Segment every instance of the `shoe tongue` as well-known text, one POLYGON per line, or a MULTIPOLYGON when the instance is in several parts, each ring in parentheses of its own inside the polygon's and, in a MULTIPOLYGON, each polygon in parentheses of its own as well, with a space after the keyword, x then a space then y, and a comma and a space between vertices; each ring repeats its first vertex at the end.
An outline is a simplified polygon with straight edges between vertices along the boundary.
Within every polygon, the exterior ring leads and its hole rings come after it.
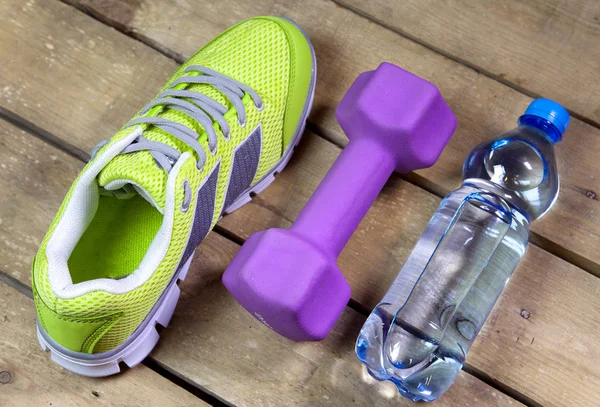
MULTIPOLYGON (((131 153, 118 155, 108 163, 98 176, 98 185, 104 189, 106 193, 122 199, 126 199, 136 194, 140 195, 162 212, 165 206, 167 181, 168 175, 156 162, 150 153, 145 150, 131 153)), ((189 146, 170 134, 154 126, 151 126, 144 131, 143 136, 149 140, 162 142, 182 152, 193 151, 189 146)), ((232 107, 222 93, 209 84, 182 84, 174 89, 185 89, 206 95, 228 108, 232 107)), ((156 117, 167 119, 184 125, 194 130, 204 137, 204 130, 186 114, 174 109, 165 108, 156 117)))
POLYGON ((102 170, 97 177, 98 183, 101 188, 101 194, 107 195, 111 195, 119 199, 127 199, 137 194, 141 196, 157 208, 160 212, 164 212, 166 196, 167 173, 157 165, 154 159, 150 153, 146 151, 140 151, 131 153, 119 155, 112 159, 102 170))

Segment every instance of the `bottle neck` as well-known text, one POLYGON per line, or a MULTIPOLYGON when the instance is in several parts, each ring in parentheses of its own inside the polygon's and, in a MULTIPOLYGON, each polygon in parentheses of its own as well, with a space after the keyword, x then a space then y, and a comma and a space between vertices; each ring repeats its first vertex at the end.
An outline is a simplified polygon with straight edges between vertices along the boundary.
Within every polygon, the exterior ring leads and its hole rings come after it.
POLYGON ((549 121, 545 119, 538 116, 532 115, 522 115, 518 120, 518 126, 525 126, 534 128, 542 134, 553 144, 559 144, 562 140, 562 135, 560 131, 549 121))

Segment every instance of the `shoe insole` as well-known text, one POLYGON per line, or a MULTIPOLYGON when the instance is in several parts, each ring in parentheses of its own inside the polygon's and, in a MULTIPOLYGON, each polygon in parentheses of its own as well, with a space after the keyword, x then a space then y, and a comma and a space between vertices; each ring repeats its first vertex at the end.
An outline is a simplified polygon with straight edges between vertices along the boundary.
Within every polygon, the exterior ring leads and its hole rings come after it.
POLYGON ((141 196, 137 195, 129 199, 118 199, 114 197, 101 195, 97 211, 92 221, 77 244, 68 261, 68 265, 73 283, 77 283, 102 278, 108 278, 119 279, 127 276, 136 270, 160 227, 164 216, 141 196))

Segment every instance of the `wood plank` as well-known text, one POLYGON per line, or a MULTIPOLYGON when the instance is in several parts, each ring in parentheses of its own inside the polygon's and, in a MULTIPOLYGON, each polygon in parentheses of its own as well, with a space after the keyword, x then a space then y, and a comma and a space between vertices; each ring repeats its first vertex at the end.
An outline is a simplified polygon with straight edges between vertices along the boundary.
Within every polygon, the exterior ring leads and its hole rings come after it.
MULTIPOLYGON (((309 406, 322 405, 345 406, 349 404, 378 406, 413 405, 402 398, 391 383, 376 383, 365 374, 353 353, 354 341, 365 317, 348 308, 327 341, 316 343, 296 343, 282 338, 267 329, 242 309, 220 284, 207 285, 220 276, 239 248, 236 244, 212 232, 196 254, 186 281, 181 285, 182 295, 174 318, 169 328, 162 331, 162 339, 152 357, 157 363, 195 385, 234 405, 245 406, 309 406)), ((25 137, 11 125, 0 121, 0 134, 7 151, 14 152, 18 161, 26 161, 21 155, 26 155, 43 168, 58 175, 46 181, 57 191, 66 191, 73 177, 60 176, 83 164, 71 157, 55 152, 61 159, 53 159, 52 148, 30 135, 25 137)), ((504 406, 521 404, 463 371, 455 385, 440 402, 442 406, 504 406)), ((7 239, 0 240, 0 248, 8 244, 25 258, 32 258, 37 248, 29 242, 41 240, 45 232, 35 223, 19 222, 23 214, 11 210, 9 219, 15 218, 15 223, 7 222, 0 223, 0 230, 7 239), (12 240, 6 233, 6 228, 19 229, 20 236, 31 237, 12 240)), ((43 181, 44 171, 21 172, 27 170, 13 165, 0 180, 0 188, 7 178, 21 180, 12 188, 13 200, 22 203, 23 213, 27 212, 31 199, 27 192, 43 181)), ((37 358, 43 369, 57 369, 37 347, 33 331, 34 315, 31 304, 27 315, 17 306, 14 317, 22 318, 29 334, 22 337, 31 349, 27 352, 28 358, 37 358)), ((29 285, 29 266, 25 261, 17 262, 8 261, 13 276, 29 285)), ((63 197, 53 196, 54 201, 45 205, 56 211, 63 197)), ((53 214, 43 211, 43 224, 49 224, 53 214)), ((104 383, 118 383, 117 390, 124 391, 118 376, 104 383)), ((131 377, 140 367, 127 372, 123 377, 131 377)), ((69 397, 70 389, 64 389, 64 397, 69 397)), ((48 387, 52 382, 52 375, 48 374, 48 387)), ((0 285, 0 311, 3 296, 0 285)), ((4 263, 6 251, 0 251, 4 263)), ((0 356, 0 370, 5 365, 0 356)))
MULTIPOLYGON (((128 3, 128 13, 108 13, 110 2, 91 0, 68 0, 73 3, 85 6, 104 18, 114 21, 170 53, 187 57, 220 32, 241 19, 258 14, 280 14, 293 18, 307 30, 315 45, 319 64, 319 74, 316 99, 310 121, 319 131, 342 146, 347 141, 333 117, 334 108, 351 83, 360 72, 375 68, 380 61, 389 60, 437 84, 459 118, 459 128, 437 164, 433 168, 417 172, 416 182, 442 196, 460 185, 462 162, 470 150, 479 143, 511 128, 531 99, 466 67, 441 56, 328 1, 315 0, 299 3, 288 0, 260 0, 249 3, 226 0, 219 4, 230 12, 224 13, 201 0, 172 1, 152 0, 128 3)), ((0 103, 84 150, 88 150, 101 139, 108 137, 160 89, 163 81, 174 69, 173 63, 138 42, 112 31, 87 17, 62 7, 44 5, 44 13, 34 15, 30 9, 25 10, 27 28, 12 27, 11 18, 21 13, 21 3, 15 0, 1 0, 9 6, 0 33, 0 40, 11 45, 12 31, 22 35, 17 45, 6 47, 8 61, 0 75, 8 83, 20 83, 25 76, 32 85, 19 86, 7 96, 0 91, 0 103), (47 83, 58 83, 72 76, 72 83, 47 97, 38 95, 36 90, 49 87, 47 83), (41 46, 37 38, 54 38, 53 51, 41 46), (93 49, 87 48, 86 34, 101 37, 93 49), (59 51, 62 57, 54 59, 52 69, 47 69, 44 60, 59 51), (42 22, 48 18, 69 23, 49 26, 42 22), (145 82, 142 73, 152 64, 152 73, 145 82), (72 118, 72 106, 82 109, 76 119, 72 118), (124 74, 112 70, 114 66, 126 66, 124 74), (35 39, 29 33, 35 30, 42 31, 35 39), (36 51, 23 57, 22 49, 36 51), (74 65, 85 68, 71 74, 74 65), (54 103, 58 91, 61 103, 54 103), (99 76, 106 81, 99 84, 99 76), (85 103, 78 103, 83 96, 85 103)), ((533 224, 534 240, 543 247, 600 276, 600 187, 596 159, 600 154, 600 130, 575 119, 557 151, 561 172, 561 193, 550 215, 533 224)))
POLYGON ((384 0, 367 1, 353 0, 335 0, 393 29, 457 59, 477 67, 502 81, 510 82, 514 86, 559 101, 571 110, 596 122, 600 122, 600 94, 597 86, 600 70, 600 2, 593 0, 580 0, 530 1, 508 0, 500 2, 492 0, 475 1, 463 0, 456 1, 412 0, 391 3, 384 0))
MULTIPOLYGON (((436 198, 415 187, 403 182, 396 176, 381 199, 388 199, 387 203, 375 208, 370 212, 379 214, 368 220, 356 235, 365 242, 364 246, 354 243, 346 249, 353 257, 345 254, 341 261, 342 269, 349 271, 347 275, 355 290, 355 295, 368 305, 378 300, 413 244, 438 202, 436 198), (389 218, 390 208, 397 207, 403 208, 406 204, 406 212, 412 214, 407 217, 416 223, 412 225, 406 224, 404 218, 395 214, 396 218, 389 218), (428 211, 414 217, 408 202, 431 209, 428 211), (373 242, 378 242, 384 236, 384 244, 373 247, 373 242), (374 270, 382 275, 368 274, 368 270, 374 270)), ((286 223, 289 219, 293 219, 299 208, 314 188, 339 151, 324 141, 313 136, 312 141, 323 143, 313 150, 323 151, 324 156, 316 162, 310 163, 306 156, 299 155, 294 165, 301 165, 305 173, 314 175, 307 177, 304 173, 290 176, 296 178, 289 191, 277 195, 277 199, 281 199, 287 211, 276 205, 271 205, 271 198, 260 201, 262 214, 252 212, 256 219, 254 223, 246 222, 249 229, 242 229, 239 225, 236 234, 245 235, 256 229, 262 229, 268 224, 286 223)), ((529 349, 533 356, 531 360, 536 360, 536 365, 527 365, 526 374, 539 365, 538 358, 551 367, 553 362, 543 357, 545 349, 529 349)), ((518 390, 528 394, 524 384, 530 385, 527 375, 523 377, 515 376, 522 387, 518 390)), ((589 281, 578 278, 575 284, 578 290, 585 291, 589 281)), ((492 358, 503 357, 495 348, 483 348, 492 358)), ((573 355, 570 366, 574 370, 584 362, 573 355)), ((557 378, 553 376, 552 380, 559 382, 569 375, 564 370, 557 378)), ((595 303, 587 298, 584 309, 593 308, 595 303)), ((225 223, 236 219, 226 219, 222 224, 234 231, 233 225, 225 223)), ((562 298, 558 289, 558 297, 569 302, 573 297, 562 298)), ((526 290, 536 290, 536 285, 526 287, 526 290)), ((543 392, 545 387, 537 387, 534 391, 543 392)), ((480 365, 482 372, 491 367, 480 365)), ((240 212, 238 220, 248 216, 240 212)), ((513 373, 507 369, 504 373, 507 377, 513 373)), ((575 274, 579 276, 582 271, 574 268, 575 274)), ((567 402, 565 398, 558 398, 559 403, 567 402)), ((594 326, 594 318, 592 314, 590 326, 594 326)), ((593 360, 593 354, 585 360, 593 360)), ((511 348, 504 352, 512 352, 511 348)), ((594 370, 594 378, 598 376, 594 370)), ((582 331, 582 335, 589 331, 582 331)), ((548 398, 554 395, 549 393, 548 398)), ((557 302, 552 307, 558 306, 557 302)))
POLYGON ((99 380, 76 375, 69 372, 50 362, 48 354, 42 352, 37 341, 35 329, 35 312, 33 300, 0 282, 0 376, 0 405, 8 407, 55 406, 63 407, 104 406, 207 406, 209 405, 146 367, 142 365, 121 375, 99 380))
POLYGON ((29 0, 25 2, 17 0, 0 0, 0 6, 2 10, 0 34, 2 62, 0 66, 0 105, 18 114, 82 149, 88 152, 101 139, 110 137, 159 91, 178 64, 138 42, 118 33, 95 21, 74 8, 49 1, 29 0))
POLYGON ((581 390, 583 382, 591 388, 600 388, 600 369, 587 358, 600 356, 598 348, 598 336, 600 329, 600 287, 598 279, 563 261, 534 246, 530 246, 526 254, 474 344, 467 360, 471 366, 484 369, 485 373, 507 385, 520 391, 545 406, 589 406, 598 405, 598 397, 581 390))
MULTIPOLYGON (((600 279, 531 244, 526 254, 467 357, 467 365, 486 373, 543 405, 554 406, 592 405, 595 401, 594 396, 578 391, 582 380, 600 387, 600 367, 594 362, 600 355, 596 339, 600 333, 600 279), (520 315, 524 308, 533 316, 526 320, 520 315)), ((369 308, 375 306, 389 286, 439 203, 438 198, 396 177, 392 178, 344 250, 338 262, 353 290, 352 298, 369 308)), ((270 187, 245 207, 222 219, 220 225, 244 239, 255 231, 270 227, 288 227, 313 192, 309 186, 317 184, 337 155, 337 151, 319 137, 307 133, 287 168, 270 187)))
MULTIPOLYGON (((281 337, 265 327, 249 314, 231 297, 219 282, 199 292, 195 281, 198 276, 208 270, 210 274, 222 273, 238 248, 234 243, 213 233, 200 247, 198 260, 192 265, 189 280, 182 285, 182 295, 170 329, 166 330, 153 357, 165 364, 189 381, 213 393, 227 395, 228 402, 242 406, 367 406, 413 406, 412 402, 402 398, 391 382, 379 383, 370 378, 354 355, 354 343, 365 317, 347 307, 331 333, 324 341, 296 343, 281 337), (220 255, 216 247, 226 248, 227 256, 220 255)), ((521 404, 486 385, 471 375, 461 372, 454 386, 437 402, 443 406, 504 406, 521 404)))
MULTIPOLYGON (((370 308, 378 303, 417 241, 421 233, 439 204, 439 198, 403 180, 397 176, 393 176, 390 180, 345 248, 338 261, 339 266, 350 283, 353 291, 353 299, 370 308)), ((223 218, 218 224, 243 240, 247 239, 253 232, 274 227, 289 227, 312 194, 316 186, 329 169, 339 153, 337 148, 321 138, 307 131, 289 164, 272 185, 243 208, 223 218)))
MULTIPOLYGON (((555 278, 556 285, 551 285, 548 289, 557 293, 537 298, 535 303, 525 303, 544 329, 539 334, 534 330, 532 335, 537 336, 538 346, 519 349, 519 357, 523 366, 515 372, 514 366, 499 363, 515 352, 513 341, 516 334, 522 334, 528 326, 522 327, 518 312, 513 312, 521 303, 529 298, 539 284, 536 280, 517 287, 517 294, 511 294, 514 283, 510 285, 506 295, 518 305, 501 303, 486 326, 468 359, 468 363, 484 372, 494 368, 494 377, 502 381, 522 380, 542 366, 548 366, 550 362, 546 358, 562 352, 564 340, 576 340, 585 350, 583 356, 588 360, 593 360, 596 352, 590 344, 595 335, 585 337, 584 332, 599 332, 596 315, 580 317, 580 325, 567 329, 570 319, 563 316, 559 320, 554 315, 560 315, 566 302, 568 310, 574 308, 569 298, 579 298, 582 310, 593 306, 595 299, 582 296, 582 284, 598 286, 597 279, 573 267, 574 281, 572 291, 562 297, 559 278, 555 278), (570 336, 556 344, 552 343, 551 338, 556 338, 556 331, 582 337, 575 339, 570 336), (580 282, 581 275, 591 280, 580 282), (479 363, 477 358, 479 352, 483 355, 479 363), (518 327, 517 331, 505 327, 518 327), (470 360, 475 356, 476 364, 470 360)), ((81 164, 71 157, 59 153, 60 159, 53 160, 52 149, 39 140, 22 134, 9 125, 10 133, 4 133, 5 147, 1 150, 12 152, 18 157, 19 152, 25 151, 47 171, 22 172, 27 168, 11 167, 2 179, 14 179, 26 173, 24 179, 12 186, 15 202, 21 202, 22 212, 12 211, 9 220, 14 219, 16 223, 4 222, 0 226, 6 244, 10 243, 10 249, 21 254, 22 258, 31 258, 37 248, 29 242, 38 242, 45 232, 44 225, 49 223, 62 198, 57 192, 52 203, 45 204, 53 210, 44 211, 42 226, 21 221, 28 211, 27 203, 32 200, 27 194, 45 173, 67 174, 81 164), (13 231, 18 228, 22 239, 12 241, 5 228, 13 231), (29 233, 33 238, 24 238, 29 233)), ((354 288, 355 296, 370 306, 376 302, 392 278, 391 270, 397 269, 408 253, 413 243, 400 238, 402 232, 374 222, 366 222, 353 238, 340 263, 354 288), (382 252, 374 252, 373 241, 377 242, 382 252), (378 259, 387 259, 388 265, 378 259)), ((222 221, 242 225, 246 223, 252 227, 263 228, 267 222, 276 225, 286 225, 289 221, 274 214, 280 210, 286 213, 285 204, 281 206, 280 200, 290 199, 292 210, 298 211, 304 200, 308 199, 310 192, 300 187, 294 180, 312 178, 319 179, 335 153, 335 149, 324 140, 309 133, 289 168, 280 175, 275 183, 261 195, 258 201, 227 217, 222 221), (315 172, 311 175, 302 172, 311 167, 315 172), (273 207, 272 211, 264 208, 266 201, 273 207), (249 222, 251 218, 261 221, 255 225, 249 222), (304 191, 303 197, 293 193, 298 190, 304 191), (297 164, 307 161, 310 165, 306 167, 297 164)), ((191 277, 185 284, 184 292, 198 293, 202 287, 220 275, 238 248, 215 236, 206 241, 196 256, 190 273, 191 277)), ((207 374, 197 372, 182 362, 173 365, 167 344, 165 357, 156 356, 159 362, 184 375, 188 380, 228 399, 229 395, 224 387, 218 387, 217 372, 221 365, 225 363, 222 353, 215 353, 214 369, 207 374)), ((436 207, 436 198, 396 177, 392 182, 400 184, 387 189, 369 215, 387 210, 394 201, 401 202, 414 194, 420 194, 431 201, 431 212, 436 207), (407 197, 399 196, 393 191, 403 191, 407 197)), ((202 305, 182 305, 177 309, 184 310, 183 323, 174 322, 170 329, 166 330, 164 342, 168 343, 170 330, 177 332, 172 340, 178 343, 184 343, 179 335, 183 331, 189 338, 195 338, 207 328, 204 324, 194 325, 197 330, 192 330, 188 314, 199 314, 198 318, 207 318, 212 312, 197 312, 204 309, 202 305)), ((236 319, 248 322, 258 337, 277 338, 236 305, 236 319)), ((407 216, 415 222, 412 232, 405 231, 413 240, 428 220, 429 214, 416 212, 407 216)), ((25 262, 8 263, 12 267, 10 271, 24 282, 29 283, 29 265, 25 262)), ((72 180, 68 176, 56 176, 46 182, 56 191, 65 191, 72 180)), ((189 354, 189 348, 202 353, 202 361, 206 358, 203 346, 198 343, 193 346, 172 346, 182 353, 178 357, 183 360, 196 357, 189 354)), ((574 368, 582 368, 579 356, 565 355, 564 375, 569 375, 574 368)), ((352 328, 338 328, 347 330, 345 334, 350 342, 354 341, 362 320, 356 316, 352 328)), ((597 381, 598 375, 592 366, 592 373, 586 380, 591 383, 597 381)), ((201 301, 204 294, 203 290, 200 299, 188 299, 187 293, 181 301, 201 301)), ((545 264, 547 253, 537 249, 543 256, 538 263, 545 264)), ((555 275, 565 274, 565 269, 560 266, 555 275)), ((235 382, 245 382, 243 371, 235 382)), ((390 223, 407 224, 390 217, 390 223)), ((289 341, 279 339, 289 346, 297 346, 289 341)), ((552 375, 549 380, 562 380, 562 376, 556 377, 552 375)), ((225 339, 219 339, 214 346, 225 343, 225 339)), ((340 351, 335 346, 331 345, 331 352, 340 351)), ((246 391, 242 389, 238 393, 242 398, 246 391)), ((524 273, 516 273, 527 276, 530 270, 526 269, 524 273)), ((158 356, 166 346, 160 345, 158 356)), ((205 362, 191 365, 206 366, 205 362)), ((223 313, 213 319, 224 318, 223 313)), ((256 339, 256 343, 262 343, 264 339, 256 339)), ((257 363, 255 358, 247 363, 257 363)), ((280 376, 280 372, 275 372, 275 378, 280 376)), ((225 326, 234 324, 230 320, 225 326)), ((234 301, 229 299, 231 308, 234 301)), ((230 364, 239 363, 237 359, 230 364)), ((541 391, 546 387, 540 386, 541 391)))
POLYGON ((71 182, 83 167, 83 163, 39 140, 9 124, 2 122, 0 142, 0 183, 4 192, 0 209, 0 270, 30 285, 31 261, 57 210, 56 204, 61 203, 68 190, 71 182))

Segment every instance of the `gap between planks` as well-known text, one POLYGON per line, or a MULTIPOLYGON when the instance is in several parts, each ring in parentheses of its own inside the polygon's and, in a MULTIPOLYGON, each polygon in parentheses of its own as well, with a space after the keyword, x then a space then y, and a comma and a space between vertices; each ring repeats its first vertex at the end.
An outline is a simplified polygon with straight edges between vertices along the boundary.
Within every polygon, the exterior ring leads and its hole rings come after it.
MULTIPOLYGON (((166 56, 175 61, 180 62, 183 60, 183 57, 179 54, 173 52, 168 49, 162 49, 158 46, 161 44, 156 45, 151 42, 153 40, 146 41, 144 37, 135 33, 125 31, 126 34, 136 40, 166 56)), ((443 188, 438 187, 434 185, 423 186, 418 174, 410 174, 403 176, 411 183, 440 197, 445 195, 443 188)), ((243 242, 243 239, 222 228, 221 229, 220 234, 226 238, 236 243, 243 242)), ((68 148, 73 147, 71 144, 65 142, 62 144, 60 144, 60 149, 72 155, 73 155, 73 151, 68 148)), ((324 132, 319 131, 315 132, 320 135, 324 139, 330 141, 331 140, 328 134, 324 134, 324 132)), ((557 257, 562 258, 576 265, 579 265, 573 261, 565 259, 565 256, 557 255, 557 257)), ((56 146, 58 146, 50 141, 36 135, 37 137, 42 139, 47 142, 56 146)), ((487 382, 496 380, 488 376, 487 382)), ((543 246, 539 246, 552 253, 556 253, 554 251, 548 250, 543 246)), ((534 404, 524 401, 523 402, 528 405, 534 405, 534 404)), ((360 313, 368 313, 369 310, 364 310, 360 313)), ((101 22, 106 23, 100 19, 93 16, 96 20, 100 20, 101 22)), ((69 0, 62 0, 63 3, 68 3, 69 0)), ((337 143, 333 143, 333 144, 342 147, 337 143)), ((504 390, 500 388, 500 391, 504 392, 504 390)), ((550 244, 554 244, 553 242, 549 242, 550 244)), ((465 367, 466 372, 468 367, 465 367)), ((61 142, 63 140, 57 139, 61 142)), ((492 385, 493 388, 497 386, 492 385)), ((82 159, 76 156, 74 157, 82 159)), ((82 10, 77 7, 80 11, 82 10)), ((389 31, 396 32, 391 30, 389 31)), ((476 72, 478 71, 474 69, 476 72)), ((309 125, 309 129, 311 128, 309 125)))
MULTIPOLYGON (((205 402, 216 407, 226 407, 231 405, 226 403, 214 395, 186 381, 172 372, 166 369, 150 356, 145 359, 141 363, 162 377, 205 402)), ((0 269, 0 282, 12 288, 31 299, 33 299, 32 288, 17 279, 4 271, 0 269)), ((49 358, 47 363, 53 363, 49 358)))
MULTIPOLYGON (((174 371, 161 363, 160 361, 156 360, 150 355, 141 363, 163 377, 201 399, 207 403, 215 407, 235 407, 234 405, 227 402, 205 388, 196 387, 198 386, 186 378, 187 377, 180 376, 178 372, 174 371)), ((158 325, 157 328, 162 329, 158 325)))
MULTIPOLYGON (((450 60, 467 67, 475 72, 495 81, 533 99, 544 97, 543 96, 529 90, 503 78, 464 59, 447 52, 406 32, 397 29, 374 17, 339 0, 328 0, 337 5, 398 35, 450 60)), ((104 15, 95 12, 92 8, 70 0, 58 0, 61 2, 75 8, 98 21, 114 28, 160 53, 178 63, 183 64, 187 59, 183 55, 142 34, 132 31, 115 21, 104 15)), ((565 108, 571 116, 593 127, 600 129, 600 123, 569 109, 565 108)), ((344 147, 337 143, 324 132, 310 130, 341 148, 344 147)))
MULTIPOLYGON (((529 90, 511 81, 505 79, 464 59, 445 51, 444 50, 418 38, 408 33, 393 27, 365 12, 339 0, 329 0, 341 7, 380 26, 424 47, 431 51, 457 63, 465 66, 484 76, 489 78, 533 99, 544 97, 543 96, 529 90)), ((579 113, 566 109, 571 116, 580 120, 585 123, 600 129, 600 123, 579 114, 579 113)))
POLYGON ((464 372, 468 373, 477 378, 488 385, 509 396, 523 404, 529 407, 545 407, 540 403, 535 401, 529 397, 497 380, 488 374, 477 369, 469 365, 465 364, 462 369, 464 372))
MULTIPOLYGON (((1 106, 0 107, 0 119, 3 119, 21 129, 26 131, 37 138, 49 144, 63 152, 85 163, 89 160, 90 155, 86 152, 13 112, 1 106)), ((565 261, 574 265, 594 276, 600 279, 600 275, 594 272, 594 262, 557 244, 533 231, 530 231, 529 243, 534 245, 565 261)), ((450 192, 445 190, 415 173, 412 172, 407 174, 398 174, 400 178, 411 184, 416 186, 442 199, 450 192)), ((239 245, 244 244, 244 238, 218 225, 213 229, 218 234, 239 245)), ((339 148, 345 148, 334 142, 330 137, 325 136, 323 131, 311 124, 307 122, 307 129, 339 148)))
MULTIPOLYGON (((462 65, 480 74, 531 98, 539 98, 540 96, 475 65, 440 49, 409 34, 393 28, 377 19, 338 0, 328 0, 333 3, 398 35, 422 46, 433 52, 462 65)), ((181 65, 187 60, 184 56, 148 37, 133 31, 104 15, 96 12, 92 8, 71 0, 58 0, 63 3, 78 10, 103 24, 107 25, 136 40, 176 62, 181 65)), ((549 253, 571 264, 600 279, 600 274, 596 271, 597 265, 591 260, 538 234, 534 231, 530 231, 529 243, 539 247, 549 253)), ((51 134, 32 123, 1 107, 0 108, 0 116, 19 127, 26 130, 31 128, 35 135, 43 139, 52 145, 79 159, 86 156, 85 161, 89 158, 89 154, 51 134), (11 120, 7 113, 17 119, 11 120)), ((415 173, 411 172, 407 174, 399 174, 401 179, 430 193, 442 199, 451 192, 415 173)), ((306 128, 341 149, 345 148, 324 129, 312 123, 309 118, 306 128)), ((600 130, 600 124, 575 112, 568 110, 571 116, 600 130)), ((239 244, 242 238, 220 227, 219 234, 239 244)))
MULTIPOLYGON (((0 120, 4 119, 8 122, 25 131, 29 134, 49 144, 84 163, 89 159, 89 155, 76 147, 14 113, 0 106, 0 120)), ((206 389, 199 387, 182 376, 164 366, 158 361, 149 356, 142 363, 156 373, 209 404, 219 407, 231 405, 206 389)), ((542 407, 541 405, 518 391, 496 380, 465 363, 463 367, 464 371, 485 383, 496 390, 510 397, 528 407, 542 407)), ((0 282, 12 287, 24 295, 33 298, 31 287, 23 283, 4 271, 0 269, 0 282)), ((240 246, 245 242, 243 238, 217 224, 213 231, 228 240, 240 246)), ((371 310, 351 298, 347 307, 368 318, 371 310)))
MULTIPOLYGON (((215 407, 233 407, 235 406, 224 401, 216 395, 207 389, 198 387, 191 382, 180 376, 156 360, 150 356, 143 360, 142 364, 161 376, 209 404, 215 407)), ((161 327, 156 326, 160 331, 161 327)))
MULTIPOLYGON (((173 371, 156 360, 150 355, 141 363, 169 381, 187 391, 210 405, 217 407, 222 407, 233 406, 220 398, 215 394, 204 388, 201 388, 177 372, 173 371)), ((542 405, 516 390, 493 378, 489 375, 465 363, 463 370, 491 387, 528 407, 543 407, 542 405)), ((33 300, 32 289, 27 285, 0 269, 0 283, 3 283, 33 300)), ((351 298, 347 306, 362 315, 368 317, 370 310, 366 307, 351 298)))

